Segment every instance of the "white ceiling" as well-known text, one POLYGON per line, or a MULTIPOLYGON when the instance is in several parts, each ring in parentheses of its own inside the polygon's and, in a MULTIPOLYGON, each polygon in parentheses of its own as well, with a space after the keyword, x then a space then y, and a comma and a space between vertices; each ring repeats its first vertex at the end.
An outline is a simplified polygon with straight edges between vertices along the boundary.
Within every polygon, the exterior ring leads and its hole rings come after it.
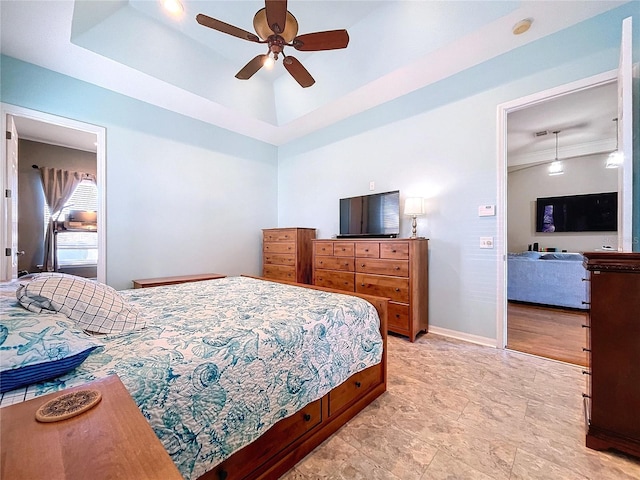
MULTIPOLYGON (((288 74, 279 61, 271 72, 263 69, 247 81, 236 80, 233 75, 253 57, 266 51, 265 47, 203 27, 194 20, 199 12, 252 32, 252 17, 265 3, 259 0, 181 0, 186 11, 177 19, 163 12, 160 0, 53 1, 2 0, 1 5, 1 49, 2 53, 221 127, 275 145, 282 145, 339 121, 447 77, 465 69, 618 6, 625 1, 507 1, 289 0, 288 9, 299 20, 299 34, 342 28, 349 30, 350 44, 345 50, 300 53, 289 46, 285 52, 298 58, 316 79, 316 84, 304 90, 288 74), (521 36, 512 35, 512 27, 525 17, 534 20, 531 29, 521 36)), ((571 118, 562 105, 562 117, 550 113, 551 103, 545 113, 530 111, 526 118, 509 117, 509 127, 514 126, 523 139, 510 141, 518 156, 525 158, 534 147, 527 132, 548 129, 576 130, 578 125, 590 126, 602 108, 580 113, 575 109, 584 102, 573 102, 571 118)), ((603 131, 613 117, 607 107, 596 130, 603 131)), ((549 136, 536 143, 547 150, 549 136)))

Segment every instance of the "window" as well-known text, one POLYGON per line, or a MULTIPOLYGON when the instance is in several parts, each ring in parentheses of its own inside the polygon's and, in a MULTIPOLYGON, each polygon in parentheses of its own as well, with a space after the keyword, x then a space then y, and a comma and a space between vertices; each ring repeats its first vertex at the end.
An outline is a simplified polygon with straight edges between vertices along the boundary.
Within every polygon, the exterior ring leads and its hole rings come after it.
MULTIPOLYGON (((66 231, 57 232, 56 245, 58 266, 85 265, 96 265, 98 258, 97 231, 66 231)), ((97 186, 89 180, 83 180, 76 189, 58 217, 59 222, 66 220, 70 210, 97 211, 97 201, 98 197, 97 186)), ((44 226, 46 231, 51 216, 48 206, 45 201, 44 212, 44 226)))

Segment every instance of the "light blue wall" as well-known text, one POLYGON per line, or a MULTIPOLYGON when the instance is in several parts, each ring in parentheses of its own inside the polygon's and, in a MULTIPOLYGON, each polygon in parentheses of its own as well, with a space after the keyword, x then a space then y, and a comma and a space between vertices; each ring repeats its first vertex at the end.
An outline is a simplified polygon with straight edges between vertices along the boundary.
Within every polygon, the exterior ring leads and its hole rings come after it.
MULTIPOLYGON (((634 2, 502 56, 352 118, 279 149, 279 222, 281 226, 304 224, 317 227, 320 238, 328 238, 338 232, 338 198, 369 193, 369 181, 375 181, 376 192, 400 189, 402 198, 419 195, 428 199, 428 215, 418 221, 418 234, 430 238, 430 323, 435 326, 492 339, 496 338, 498 250, 479 250, 479 236, 498 236, 496 217, 477 217, 478 205, 497 204, 497 106, 501 103, 617 68, 622 19, 633 14, 635 61, 638 62, 640 31, 639 2, 634 2)), ((401 236, 410 235, 410 218, 401 218, 401 236)))
POLYGON ((132 279, 159 276, 213 272, 229 274, 259 274, 261 270, 261 229, 277 226, 277 151, 275 147, 168 111, 95 86, 3 55, 1 59, 1 98, 2 102, 106 127, 106 172, 107 283, 117 289, 130 288, 132 279))
MULTIPOLYGON (((1 101, 107 127, 107 282, 117 288, 128 288, 132 278, 210 271, 256 274, 260 271, 260 229, 278 225, 316 227, 323 238, 338 232, 338 198, 367 193, 370 180, 376 181, 376 192, 400 188, 402 197, 421 195, 428 198, 428 216, 419 220, 419 235, 430 237, 430 322, 435 326, 495 339, 497 303, 497 250, 479 250, 479 236, 497 236, 496 217, 477 217, 477 205, 497 203, 496 105, 617 67, 621 19, 634 14, 635 62, 639 55, 640 19, 634 2, 347 120, 279 149, 11 58, 1 57, 1 101)), ((410 235, 410 220, 402 218, 401 236, 410 235)), ((636 220, 640 202, 634 202, 636 220)))

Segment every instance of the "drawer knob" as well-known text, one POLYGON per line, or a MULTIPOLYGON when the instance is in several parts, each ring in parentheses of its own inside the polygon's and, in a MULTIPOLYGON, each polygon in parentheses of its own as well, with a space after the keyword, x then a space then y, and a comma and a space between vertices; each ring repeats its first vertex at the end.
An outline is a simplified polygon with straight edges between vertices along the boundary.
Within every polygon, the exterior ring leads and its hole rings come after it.
POLYGON ((356 380, 355 385, 358 389, 359 388, 361 387, 361 382, 357 381, 356 380))
POLYGON ((583 393, 582 396, 584 398, 591 398, 590 395, 589 395, 585 393, 583 393))
POLYGON ((583 325, 580 326, 583 328, 590 328, 590 326, 588 325, 583 324, 583 325))
POLYGON ((585 347, 583 347, 582 350, 584 352, 591 352, 591 350, 585 347))
POLYGON ((311 415, 307 413, 305 413, 303 417, 304 421, 308 422, 309 421, 311 420, 311 415))
POLYGON ((228 476, 228 472, 224 470, 219 470, 217 475, 219 479, 220 480, 225 480, 228 476))
POLYGON ((590 305, 590 302, 582 301, 581 303, 584 305, 590 305))
POLYGON ((396 314, 396 316, 395 314, 396 318, 400 319, 398 318, 400 318, 400 314, 396 314))
POLYGON ((395 290, 396 292, 400 292, 400 288, 396 288, 395 290))
POLYGON ((588 371, 584 370, 582 370, 582 374, 585 375, 590 375, 592 374, 588 371))
POLYGON ((369 251, 368 247, 366 250, 365 248, 365 252, 369 252, 369 251))
POLYGON ((394 249, 393 248, 392 253, 396 253, 396 250, 394 249))
POLYGON ((361 286, 363 287, 366 285, 363 283, 361 283, 361 286))
POLYGON ((400 268, 401 267, 397 266, 396 265, 395 270, 400 270, 400 268))
POLYGON ((361 267, 365 267, 365 264, 361 264, 361 267))

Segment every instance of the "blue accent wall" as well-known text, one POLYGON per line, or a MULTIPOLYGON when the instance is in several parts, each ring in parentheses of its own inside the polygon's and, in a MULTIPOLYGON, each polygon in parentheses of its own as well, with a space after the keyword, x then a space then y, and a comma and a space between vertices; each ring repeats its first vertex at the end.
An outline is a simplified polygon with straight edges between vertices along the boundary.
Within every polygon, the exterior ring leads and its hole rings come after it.
MULTIPOLYGON (((497 107, 506 102, 615 69, 618 65, 622 19, 633 15, 634 59, 637 64, 640 57, 640 10, 636 1, 509 52, 438 82, 362 113, 279 148, 279 224, 293 224, 313 221, 321 238, 327 238, 338 233, 338 202, 340 198, 369 193, 369 181, 375 181, 375 192, 400 189, 401 205, 406 197, 421 196, 426 198, 427 215, 418 219, 418 234, 430 238, 429 322, 434 326, 486 339, 495 339, 497 335, 498 295, 498 269, 502 244, 493 250, 479 249, 479 236, 492 236, 499 242, 497 217, 478 217, 478 205, 496 205, 498 197, 497 107)), ((634 202, 634 249, 638 250, 640 201, 634 202)), ((635 199, 640 193, 637 188, 640 172, 636 139, 635 162, 635 199)), ((410 217, 401 217, 401 236, 410 236, 410 217)))

